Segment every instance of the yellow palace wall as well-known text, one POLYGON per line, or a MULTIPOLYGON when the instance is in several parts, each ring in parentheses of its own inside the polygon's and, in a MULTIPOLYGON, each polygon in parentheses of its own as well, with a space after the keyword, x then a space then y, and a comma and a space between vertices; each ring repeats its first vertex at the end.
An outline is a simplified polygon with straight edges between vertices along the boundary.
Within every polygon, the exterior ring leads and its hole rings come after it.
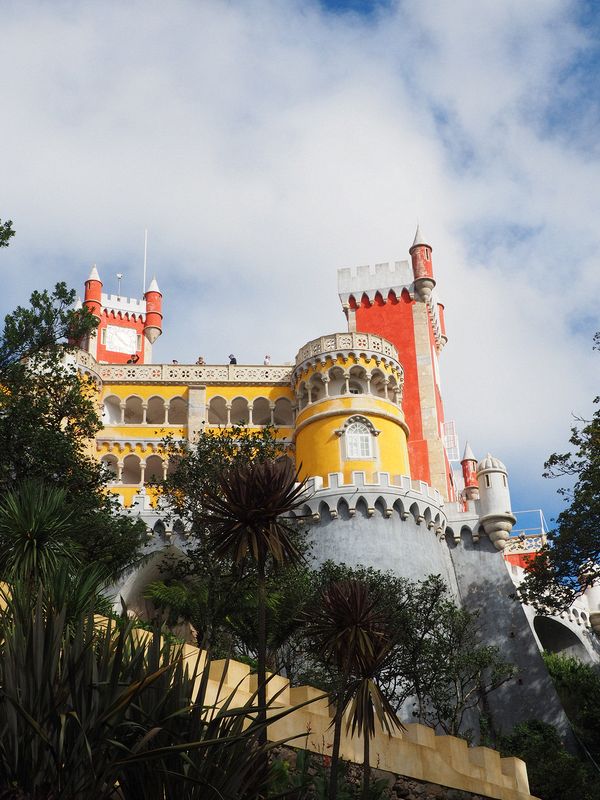
POLYGON ((329 473, 342 472, 346 483, 351 481, 353 471, 365 471, 367 480, 372 480, 374 472, 388 472, 392 475, 409 475, 407 440, 407 430, 401 409, 385 400, 365 395, 348 395, 341 397, 327 397, 307 407, 298 415, 295 428, 296 462, 301 469, 302 477, 321 475, 326 480, 329 473), (338 434, 346 420, 354 414, 368 419, 379 432, 373 443, 373 457, 365 460, 346 458, 343 437, 338 434))

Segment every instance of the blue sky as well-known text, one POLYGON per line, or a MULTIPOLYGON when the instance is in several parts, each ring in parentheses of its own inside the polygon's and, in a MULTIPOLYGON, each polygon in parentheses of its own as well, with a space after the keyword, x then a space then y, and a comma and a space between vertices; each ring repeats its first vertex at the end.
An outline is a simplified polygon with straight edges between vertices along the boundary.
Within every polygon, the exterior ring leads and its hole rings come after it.
POLYGON ((599 72, 600 9, 597 3, 565 0, 407 0, 396 2, 224 0, 120 3, 24 2, 4 4, 0 43, 0 72, 2 76, 0 218, 13 218, 18 236, 1 257, 4 280, 0 307, 5 313, 35 289, 62 279, 79 288, 95 261, 109 291, 116 289, 116 272, 124 273, 123 292, 140 294, 144 227, 149 228, 149 267, 165 293, 165 330, 155 349, 159 359, 222 361, 230 351, 249 364, 271 352, 274 361, 291 361, 306 340, 345 326, 336 293, 336 268, 407 258, 417 219, 433 245, 438 290, 446 305, 449 340, 440 365, 447 413, 479 457, 490 451, 508 464, 515 508, 543 506, 549 518, 561 508, 554 485, 540 478, 546 455, 566 447, 573 414, 589 415, 597 391, 598 355, 591 352, 591 338, 598 325, 600 231, 599 72))

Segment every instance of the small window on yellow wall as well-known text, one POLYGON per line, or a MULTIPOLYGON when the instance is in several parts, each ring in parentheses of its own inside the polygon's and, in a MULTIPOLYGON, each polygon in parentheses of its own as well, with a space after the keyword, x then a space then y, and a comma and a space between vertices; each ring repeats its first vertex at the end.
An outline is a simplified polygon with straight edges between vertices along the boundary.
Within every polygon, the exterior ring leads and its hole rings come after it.
POLYGON ((345 431, 346 447, 346 457, 349 459, 362 459, 373 457, 372 446, 372 435, 367 426, 358 422, 349 425, 345 431))

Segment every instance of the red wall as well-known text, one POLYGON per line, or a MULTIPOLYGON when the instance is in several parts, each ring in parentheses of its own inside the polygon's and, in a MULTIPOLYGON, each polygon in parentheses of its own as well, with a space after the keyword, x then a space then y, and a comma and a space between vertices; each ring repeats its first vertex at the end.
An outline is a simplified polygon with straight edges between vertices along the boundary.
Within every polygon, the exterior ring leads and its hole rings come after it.
POLYGON ((409 458, 412 478, 431 483, 430 476, 427 442, 423 440, 422 419, 419 392, 412 305, 415 303, 405 289, 399 300, 391 291, 386 304, 378 294, 373 305, 364 294, 359 306, 350 297, 350 302, 356 309, 356 327, 358 331, 367 332, 382 336, 390 341, 397 347, 405 378, 403 398, 403 409, 410 432, 408 444, 409 458))
POLYGON ((129 354, 119 353, 108 350, 101 342, 102 330, 106 328, 108 325, 135 329, 137 334, 141 334, 142 338, 142 345, 141 350, 136 351, 140 361, 136 362, 142 364, 144 360, 143 346, 144 347, 143 331, 144 327, 144 321, 139 316, 134 320, 130 318, 128 314, 123 315, 119 312, 110 311, 103 309, 97 333, 97 353, 96 357, 98 361, 104 361, 113 364, 126 364, 133 354, 129 354))

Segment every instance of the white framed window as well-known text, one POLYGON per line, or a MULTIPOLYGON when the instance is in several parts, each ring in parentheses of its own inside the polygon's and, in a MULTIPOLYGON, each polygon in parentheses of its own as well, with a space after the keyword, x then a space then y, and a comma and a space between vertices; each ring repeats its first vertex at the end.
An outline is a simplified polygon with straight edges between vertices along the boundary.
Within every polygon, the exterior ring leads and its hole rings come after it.
POLYGON ((106 345, 106 328, 103 328, 101 331, 101 343, 102 345, 106 345))
POLYGON ((353 422, 346 428, 345 435, 346 458, 351 459, 368 459, 373 457, 373 435, 367 426, 360 422, 353 422))
POLYGON ((137 337, 137 352, 140 352, 142 349, 142 338, 141 334, 138 334, 137 337))

